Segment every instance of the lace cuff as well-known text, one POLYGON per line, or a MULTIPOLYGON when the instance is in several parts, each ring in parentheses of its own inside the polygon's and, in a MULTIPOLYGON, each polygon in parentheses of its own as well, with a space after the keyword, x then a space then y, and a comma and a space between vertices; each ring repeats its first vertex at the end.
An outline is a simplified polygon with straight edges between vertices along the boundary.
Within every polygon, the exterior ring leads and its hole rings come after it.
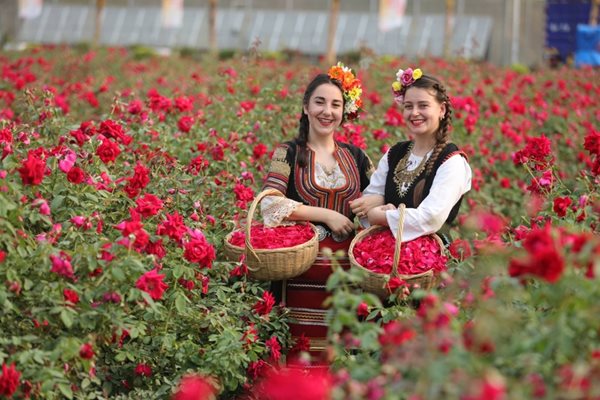
POLYGON ((285 219, 295 211, 302 203, 287 198, 276 196, 266 196, 261 202, 261 214, 263 218, 264 226, 271 227, 283 225, 290 225, 294 223, 291 221, 285 221, 285 219))

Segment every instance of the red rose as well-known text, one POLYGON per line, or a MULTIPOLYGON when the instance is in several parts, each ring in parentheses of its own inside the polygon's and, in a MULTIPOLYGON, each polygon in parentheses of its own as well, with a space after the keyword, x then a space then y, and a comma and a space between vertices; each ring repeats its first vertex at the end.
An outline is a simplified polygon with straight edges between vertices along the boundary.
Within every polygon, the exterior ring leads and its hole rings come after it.
POLYGON ((150 181, 149 174, 150 171, 146 167, 139 163, 138 163, 134 169, 134 175, 130 178, 128 178, 128 183, 125 190, 130 198, 136 197, 139 194, 140 190, 146 187, 150 181))
POLYGON ((68 171, 67 176, 67 180, 72 183, 75 184, 79 184, 85 181, 85 175, 84 171, 80 168, 76 166, 74 166, 68 171))
POLYGON ((149 217, 157 214, 162 209, 163 205, 163 201, 154 195, 150 194, 146 194, 136 200, 137 208, 136 206, 136 211, 144 217, 149 217))
POLYGON ((149 271, 144 274, 137 280, 136 285, 137 288, 149 294, 153 300, 160 300, 164 292, 168 287, 168 284, 164 283, 163 280, 165 276, 164 274, 159 274, 156 268, 150 271, 149 271))
POLYGON ((200 155, 191 160, 187 167, 187 171, 193 175, 198 175, 198 173, 205 169, 209 164, 210 163, 206 160, 200 155))
POLYGON ((527 143, 525 148, 515 153, 513 157, 513 161, 516 165, 528 163, 534 167, 535 169, 540 171, 546 169, 550 164, 553 159, 550 140, 544 135, 540 137, 530 137, 526 139, 527 143))
POLYGON ((254 380, 262 376, 269 366, 269 364, 263 360, 257 360, 259 361, 254 361, 249 364, 248 367, 247 372, 249 377, 254 380))
POLYGON ((30 185, 39 185, 42 181, 44 177, 46 166, 46 160, 41 159, 39 155, 29 150, 27 158, 22 162, 22 166, 18 170, 20 174, 23 184, 30 185))
POLYGON ((51 271, 65 277, 73 279, 74 277, 74 273, 73 268, 70 262, 71 260, 70 256, 63 252, 60 252, 60 255, 53 255, 55 254, 49 256, 52 264, 51 271))
POLYGON ((538 252, 535 256, 531 256, 523 260, 511 260, 509 266, 509 276, 516 277, 527 275, 532 275, 537 276, 551 283, 556 282, 561 276, 564 269, 564 259, 555 251, 550 249, 547 251, 538 252))
POLYGON ((166 250, 164 248, 162 244, 162 239, 159 239, 155 242, 149 242, 146 247, 145 249, 145 253, 155 255, 158 259, 162 259, 166 254, 166 250))
POLYGON ((94 357, 95 353, 94 354, 93 346, 89 343, 85 343, 81 345, 79 354, 81 358, 86 359, 91 359, 94 357))
POLYGON ((555 213, 556 213, 558 217, 565 217, 569 207, 572 203, 572 202, 571 198, 567 197, 558 197, 554 199, 553 205, 553 209, 555 213))
POLYGON ((156 235, 167 235, 172 239, 178 242, 182 239, 183 235, 187 232, 187 228, 184 223, 182 215, 181 217, 176 211, 172 214, 165 214, 166 220, 159 224, 156 231, 156 235))
POLYGON ((194 122, 194 119, 190 116, 182 116, 178 121, 178 126, 179 130, 186 133, 190 131, 193 126, 194 122))
POLYGON ((408 341, 412 340, 416 335, 416 333, 410 326, 406 325, 399 321, 392 321, 383 325, 383 331, 380 335, 378 339, 382 346, 392 346, 394 347, 399 346, 408 341))
POLYGON ((268 400, 285 400, 289 399, 300 400, 322 400, 329 399, 331 395, 333 380, 329 372, 324 369, 306 370, 299 368, 283 368, 268 371, 264 379, 255 387, 255 393, 257 398, 268 400))
POLYGON ((150 181, 149 174, 150 172, 148 168, 138 162, 134 169, 134 176, 129 179, 131 185, 140 188, 145 188, 150 181))
POLYGON ((136 366, 136 367, 134 371, 136 375, 140 376, 149 377, 152 375, 152 370, 150 366, 146 364, 142 363, 141 363, 136 366))
POLYGON ((591 154, 600 157, 600 131, 596 131, 591 126, 588 133, 584 139, 584 148, 591 154))
POLYGON ((73 304, 77 304, 79 302, 79 298, 78 293, 74 291, 69 289, 63 289, 63 294, 64 300, 73 304))
POLYGON ((224 158, 224 151, 222 146, 220 145, 215 145, 211 150, 211 155, 214 161, 222 161, 224 158))
POLYGON ((258 143, 253 149, 253 157, 256 159, 258 159, 265 155, 267 151, 267 147, 265 144, 261 143, 258 143))
POLYGON ((212 268, 212 263, 215 258, 215 251, 214 247, 203 238, 197 238, 187 242, 184 246, 184 257, 189 261, 193 263, 199 263, 202 268, 212 268))
POLYGON ((105 164, 114 161, 120 153, 121 151, 119 147, 116 143, 111 141, 107 139, 101 142, 103 143, 96 149, 96 154, 105 164))
POLYGON ((265 346, 269 349, 271 356, 271 360, 275 361, 276 362, 280 359, 281 355, 281 347, 278 341, 276 336, 273 336, 265 342, 265 346))
POLYGON ((16 391, 19 385, 21 373, 16 370, 14 362, 9 367, 3 362, 2 369, 2 373, 0 376, 0 395, 4 396, 8 398, 12 397, 16 391))
POLYGON ((187 375, 182 378, 177 389, 171 400, 205 400, 210 398, 215 395, 215 388, 203 377, 199 375, 187 375))
POLYGON ((369 313, 369 307, 367 303, 363 302, 361 302, 357 308, 357 315, 360 317, 368 317, 369 313))
POLYGON ((471 247, 468 241, 460 239, 455 239, 450 245, 448 249, 451 255, 455 258, 461 260, 465 260, 470 257, 471 257, 472 253, 471 247))
POLYGON ((537 276, 551 283, 556 282, 561 276, 565 266, 565 260, 559 252, 551 232, 549 225, 543 228, 535 228, 529 231, 523 242, 523 247, 527 250, 528 254, 524 259, 515 259, 510 261, 509 268, 509 275, 515 277, 526 275, 532 275, 537 276))
POLYGON ((234 192, 236 196, 236 199, 241 206, 245 207, 247 203, 253 200, 254 196, 254 191, 250 188, 240 183, 237 183, 234 187, 234 192))
POLYGON ((128 145, 132 140, 132 138, 126 135, 124 131, 122 126, 118 123, 109 119, 101 122, 98 133, 108 138, 114 139, 118 142, 128 145))
POLYGON ((275 300, 273 296, 269 291, 265 291, 261 300, 256 303, 253 308, 258 315, 268 315, 271 311, 275 303, 275 300))

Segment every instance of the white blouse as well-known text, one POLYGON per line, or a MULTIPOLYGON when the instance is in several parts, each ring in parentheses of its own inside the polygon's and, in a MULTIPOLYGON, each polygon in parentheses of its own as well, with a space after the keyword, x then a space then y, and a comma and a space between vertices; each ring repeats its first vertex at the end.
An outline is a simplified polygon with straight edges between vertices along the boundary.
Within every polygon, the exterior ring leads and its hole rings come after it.
MULTIPOLYGON (((471 189, 472 170, 463 156, 456 154, 447 159, 437 170, 429 194, 423 200, 417 208, 406 208, 405 212, 402 242, 410 241, 421 236, 437 232, 443 225, 454 206, 463 195, 471 189)), ((388 159, 388 152, 379 161, 377 169, 371 177, 370 183, 363 193, 363 196, 375 194, 384 196, 386 178, 389 170, 388 159)), ((389 226, 395 237, 398 229, 399 217, 398 210, 387 210, 386 217, 389 226)), ((422 158, 411 153, 407 168, 409 172, 418 167, 422 158)), ((364 217, 360 222, 367 227, 368 223, 364 217)), ((431 151, 424 157, 430 157, 431 151)))

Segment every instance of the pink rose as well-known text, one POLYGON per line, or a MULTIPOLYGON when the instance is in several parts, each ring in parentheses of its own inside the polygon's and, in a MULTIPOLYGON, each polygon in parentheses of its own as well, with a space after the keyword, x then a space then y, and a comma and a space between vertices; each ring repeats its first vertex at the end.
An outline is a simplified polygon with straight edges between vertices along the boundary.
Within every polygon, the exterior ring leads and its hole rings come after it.
POLYGON ((414 82, 413 75, 413 70, 410 68, 409 68, 405 70, 401 76, 400 80, 403 86, 407 86, 412 84, 414 82))

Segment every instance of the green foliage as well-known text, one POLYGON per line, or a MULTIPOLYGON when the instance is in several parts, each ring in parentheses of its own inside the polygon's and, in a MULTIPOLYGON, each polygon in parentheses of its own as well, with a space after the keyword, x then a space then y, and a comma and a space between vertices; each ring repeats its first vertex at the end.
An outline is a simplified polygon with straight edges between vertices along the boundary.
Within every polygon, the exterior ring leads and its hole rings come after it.
MULTIPOLYGON (((259 192, 273 146, 296 135, 301 95, 308 80, 321 69, 291 51, 275 54, 221 54, 220 61, 182 53, 165 60, 157 57, 148 49, 33 48, 23 53, 2 53, 5 74, 0 82, 0 130, 11 132, 11 147, 0 157, 0 250, 5 258, 0 264, 0 363, 15 364, 22 376, 16 397, 31 389, 33 398, 113 398, 118 399, 169 398, 183 375, 193 371, 212 378, 222 399, 241 395, 255 378, 247 371, 259 361, 276 364, 265 342, 275 336, 284 354, 291 344, 285 309, 277 306, 265 316, 253 309, 269 286, 231 273, 239 265, 223 260, 222 240, 245 216, 247 203, 238 199, 233 189, 237 183, 259 192), (176 212, 181 215, 188 232, 200 232, 217 251, 211 269, 186 259, 183 243, 158 232, 159 225, 176 212), (163 258, 135 247, 136 233, 123 237, 121 223, 134 222, 131 211, 142 194, 154 194, 164 203, 161 212, 139 219, 151 243, 163 239, 163 258), (96 153, 104 138, 93 132, 80 144, 73 135, 85 121, 97 128, 108 119, 120 125, 132 143, 118 143, 121 152, 114 162, 103 163, 96 153), (47 169, 40 185, 25 185, 19 171, 29 151, 44 150, 47 169), (139 278, 156 267, 168 287, 158 300, 136 287, 139 278), (84 184, 70 183, 60 165, 70 150, 87 176, 84 184), (138 163, 148 168, 149 182, 133 197, 125 190, 138 163), (74 270, 74 279, 53 272, 52 256, 67 255, 74 270), (94 353, 89 359, 81 347, 89 343, 94 353), (191 118, 189 130, 180 127, 182 117, 191 118), (135 369, 141 365, 152 369, 149 377, 135 369), (266 145, 266 154, 254 154, 258 144, 266 145), (80 300, 69 301, 64 291, 72 291, 80 300)), ((406 137, 388 89, 398 68, 411 64, 442 78, 453 98, 453 139, 467 154, 473 170, 473 190, 466 196, 453 237, 465 240, 467 250, 451 260, 443 288, 433 292, 413 291, 409 298, 382 299, 360 290, 361 272, 336 268, 327 285, 330 291, 329 336, 336 382, 332 398, 484 398, 484 388, 498 388, 509 398, 533 398, 535 378, 542 381, 546 393, 539 398, 597 398, 598 351, 599 347, 598 178, 593 173, 594 158, 583 147, 586 136, 598 130, 597 70, 539 71, 535 74, 462 61, 379 59, 365 50, 353 56, 363 80, 366 112, 358 122, 341 127, 338 138, 363 146, 373 161, 379 160, 384 148, 406 137), (558 279, 550 283, 539 276, 509 277, 508 266, 530 254, 522 240, 523 233, 547 226, 565 266, 558 279), (552 159, 542 171, 531 163, 515 163, 512 157, 526 146, 528 138, 548 137, 552 159), (534 195, 528 187, 544 174, 553 182, 534 195), (572 202, 559 216, 554 201, 567 198, 572 202), (588 379, 590 390, 579 384, 588 379)), ((8 140, 1 139, 0 153, 8 140)))

